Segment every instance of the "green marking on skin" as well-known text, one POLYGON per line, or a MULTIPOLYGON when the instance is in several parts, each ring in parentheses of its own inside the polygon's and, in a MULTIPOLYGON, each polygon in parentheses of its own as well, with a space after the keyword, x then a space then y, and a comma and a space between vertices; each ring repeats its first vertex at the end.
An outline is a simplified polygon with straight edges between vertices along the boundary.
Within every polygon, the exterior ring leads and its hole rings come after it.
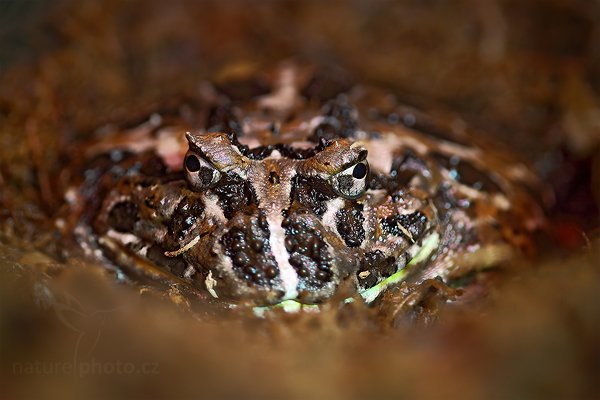
MULTIPOLYGON (((433 233, 424 239, 421 246, 418 251, 405 268, 395 273, 378 284, 359 293, 368 304, 376 299, 383 290, 389 286, 400 282, 406 275, 409 268, 422 262, 427 260, 437 248, 439 243, 439 237, 438 233, 433 233)), ((286 313, 294 313, 302 311, 315 312, 319 312, 319 305, 304 304, 296 300, 285 300, 275 305, 263 307, 254 307, 253 312, 258 317, 263 318, 267 312, 281 307, 286 313)), ((355 300, 352 298, 346 298, 343 303, 350 303, 355 300)))
POLYGON ((403 268, 376 285, 368 289, 361 292, 360 293, 366 303, 370 303, 378 297, 384 289, 393 284, 400 282, 406 275, 409 268, 422 262, 427 260, 437 248, 439 243, 439 237, 438 233, 433 233, 424 239, 421 247, 405 268, 403 268))
POLYGON ((429 258, 430 256, 437 248, 439 244, 439 233, 435 232, 424 239, 423 244, 420 250, 415 255, 408 264, 407 267, 410 267, 417 264, 422 262, 429 258))

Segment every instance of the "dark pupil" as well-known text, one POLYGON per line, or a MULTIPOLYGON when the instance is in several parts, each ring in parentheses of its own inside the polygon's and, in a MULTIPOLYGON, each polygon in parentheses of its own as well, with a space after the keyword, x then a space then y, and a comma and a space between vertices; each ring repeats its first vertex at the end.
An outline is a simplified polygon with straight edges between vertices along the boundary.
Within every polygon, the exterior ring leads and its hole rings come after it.
POLYGON ((355 179, 362 179, 366 176, 367 172, 367 168, 365 164, 364 163, 360 163, 355 166, 353 170, 353 174, 352 174, 355 179))
POLYGON ((200 163, 198 158, 194 155, 188 155, 185 160, 185 165, 187 170, 191 172, 195 172, 199 171, 200 167, 200 163))

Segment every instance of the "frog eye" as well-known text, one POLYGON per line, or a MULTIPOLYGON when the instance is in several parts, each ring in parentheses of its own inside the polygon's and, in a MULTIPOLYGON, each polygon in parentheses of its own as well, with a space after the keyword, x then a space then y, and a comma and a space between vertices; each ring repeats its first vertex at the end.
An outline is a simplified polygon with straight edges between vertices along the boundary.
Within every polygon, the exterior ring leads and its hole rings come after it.
POLYGON ((367 187, 367 181, 369 173, 369 166, 367 161, 363 160, 338 173, 331 178, 331 183, 334 190, 340 195, 349 199, 355 199, 361 196, 365 191, 367 187))
POLYGON ((221 179, 221 173, 213 166, 196 153, 190 150, 187 153, 184 159, 184 169, 186 173, 186 178, 192 189, 198 191, 210 188, 216 184, 221 179))

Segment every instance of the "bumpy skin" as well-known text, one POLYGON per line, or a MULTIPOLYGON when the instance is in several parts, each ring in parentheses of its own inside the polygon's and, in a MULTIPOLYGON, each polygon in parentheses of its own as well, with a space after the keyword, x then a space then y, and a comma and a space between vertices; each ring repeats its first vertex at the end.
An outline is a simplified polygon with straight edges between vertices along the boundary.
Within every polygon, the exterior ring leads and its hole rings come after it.
POLYGON ((486 263, 508 254, 503 249, 519 249, 528 244, 528 233, 543 221, 538 206, 527 193, 538 190, 536 180, 526 167, 468 133, 461 120, 441 117, 434 119, 396 103, 392 95, 381 90, 346 84, 344 80, 327 78, 312 67, 284 64, 269 72, 219 85, 204 85, 199 98, 170 112, 157 110, 147 121, 130 129, 116 129, 100 141, 86 147, 85 182, 70 191, 72 203, 79 204, 76 230, 89 249, 98 248, 118 265, 130 270, 133 265, 151 265, 163 278, 186 282, 219 298, 246 300, 254 304, 272 304, 289 298, 308 303, 322 302, 332 296, 342 281, 351 279, 359 290, 368 289, 403 268, 409 268, 407 279, 415 282, 438 276, 445 279, 460 275, 473 252, 486 255, 475 262, 486 263), (434 252, 419 266, 407 266, 429 236, 439 238, 434 252))

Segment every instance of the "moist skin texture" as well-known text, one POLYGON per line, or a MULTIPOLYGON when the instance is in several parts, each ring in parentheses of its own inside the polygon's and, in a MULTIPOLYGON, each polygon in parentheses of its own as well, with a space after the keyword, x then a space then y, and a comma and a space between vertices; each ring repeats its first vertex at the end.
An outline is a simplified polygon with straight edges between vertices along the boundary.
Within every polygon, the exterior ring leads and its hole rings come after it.
POLYGON ((463 121, 454 117, 433 117, 397 103, 394 96, 384 90, 324 77, 314 67, 285 63, 273 69, 220 84, 204 84, 199 97, 173 110, 157 110, 141 123, 102 128, 103 137, 78 150, 84 156, 78 167, 83 180, 70 188, 66 196, 71 206, 66 217, 83 248, 132 276, 144 275, 187 285, 221 299, 268 306, 290 298, 305 303, 320 303, 332 297, 342 282, 349 280, 358 292, 368 290, 399 271, 404 271, 403 279, 414 283, 432 278, 451 279, 530 249, 529 234, 544 221, 540 209, 529 193, 540 191, 538 181, 528 168, 467 129, 463 121), (434 245, 430 252, 421 252, 424 242, 434 245))

